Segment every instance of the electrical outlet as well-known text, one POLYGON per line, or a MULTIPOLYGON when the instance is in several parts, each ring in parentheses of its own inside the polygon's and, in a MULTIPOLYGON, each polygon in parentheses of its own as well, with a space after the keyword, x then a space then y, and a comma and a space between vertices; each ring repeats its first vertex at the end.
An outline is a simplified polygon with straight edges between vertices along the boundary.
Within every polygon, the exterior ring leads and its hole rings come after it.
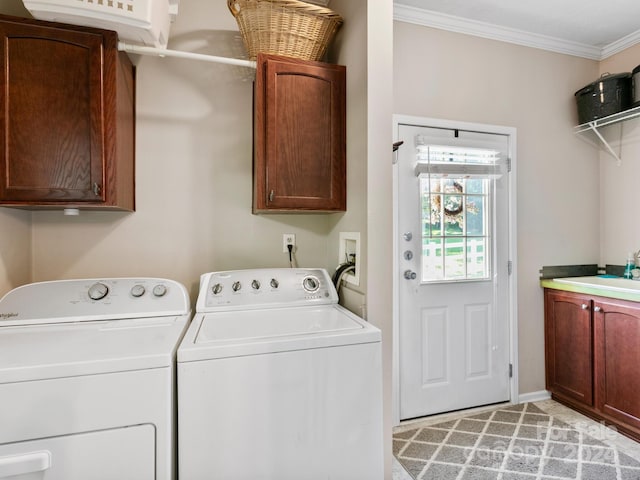
POLYGON ((293 250, 295 250, 296 241, 295 240, 295 234, 283 234, 283 253, 287 253, 289 252, 288 248, 289 244, 293 246, 293 250))

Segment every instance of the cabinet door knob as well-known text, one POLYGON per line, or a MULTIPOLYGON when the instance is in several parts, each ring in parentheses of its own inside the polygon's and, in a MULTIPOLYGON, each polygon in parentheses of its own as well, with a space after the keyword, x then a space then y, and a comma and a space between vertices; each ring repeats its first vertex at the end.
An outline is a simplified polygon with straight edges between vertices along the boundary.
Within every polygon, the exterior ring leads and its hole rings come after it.
POLYGON ((581 308, 584 310, 588 310, 589 309, 589 305, 587 304, 583 304, 585 303, 581 304, 581 308))
POLYGON ((101 187, 95 182, 94 181, 93 188, 93 192, 95 196, 99 196, 101 191, 101 187))
POLYGON ((269 202, 273 202, 274 194, 274 190, 271 190, 269 194, 269 202))
POLYGON ((595 306, 594 308, 594 312, 598 312, 602 311, 602 308, 599 306, 595 306))

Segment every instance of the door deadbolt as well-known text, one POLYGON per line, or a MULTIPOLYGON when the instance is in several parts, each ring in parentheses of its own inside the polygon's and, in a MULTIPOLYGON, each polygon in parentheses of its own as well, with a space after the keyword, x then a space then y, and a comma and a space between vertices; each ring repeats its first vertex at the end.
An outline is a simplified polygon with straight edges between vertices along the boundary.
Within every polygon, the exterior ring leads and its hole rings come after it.
POLYGON ((413 256, 413 255, 412 251, 408 250, 403 253, 404 260, 412 260, 413 256))

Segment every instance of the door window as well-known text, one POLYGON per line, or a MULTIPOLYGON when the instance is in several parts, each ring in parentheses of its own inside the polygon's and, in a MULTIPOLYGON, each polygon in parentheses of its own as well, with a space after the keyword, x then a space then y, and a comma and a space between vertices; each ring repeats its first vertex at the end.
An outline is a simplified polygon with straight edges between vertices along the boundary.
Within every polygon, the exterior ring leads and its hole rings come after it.
POLYGON ((431 179, 427 176, 420 176, 420 194, 422 218, 422 282, 457 280, 481 280, 490 278, 490 247, 491 243, 489 223, 487 212, 488 198, 491 186, 489 179, 476 179, 452 178, 431 179))
POLYGON ((491 214, 493 179, 500 176, 499 152, 492 150, 431 145, 423 145, 420 134, 416 140, 418 151, 418 163, 415 170, 419 178, 422 233, 422 253, 421 276, 422 282, 485 280, 491 278, 491 253, 492 237, 491 214))

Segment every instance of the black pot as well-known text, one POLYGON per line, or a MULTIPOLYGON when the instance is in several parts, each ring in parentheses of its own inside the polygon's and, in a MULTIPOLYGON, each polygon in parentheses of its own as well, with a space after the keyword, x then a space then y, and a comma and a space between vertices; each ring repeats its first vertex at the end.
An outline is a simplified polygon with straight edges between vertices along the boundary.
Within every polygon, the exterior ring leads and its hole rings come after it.
POLYGON ((632 103, 632 86, 631 73, 626 72, 613 75, 606 73, 601 76, 598 80, 577 91, 575 94, 578 110, 578 118, 580 124, 588 122, 614 114, 630 108, 632 103))
POLYGON ((633 107, 640 106, 640 65, 633 69, 632 74, 632 95, 633 107))

